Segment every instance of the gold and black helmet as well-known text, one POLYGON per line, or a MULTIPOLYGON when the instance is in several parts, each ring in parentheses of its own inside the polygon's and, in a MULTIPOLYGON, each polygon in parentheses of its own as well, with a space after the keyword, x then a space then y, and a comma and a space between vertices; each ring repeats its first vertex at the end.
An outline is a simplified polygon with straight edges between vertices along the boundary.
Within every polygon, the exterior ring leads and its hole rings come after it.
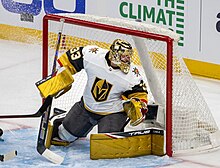
POLYGON ((130 68, 131 61, 133 54, 133 50, 131 44, 128 42, 120 39, 115 39, 110 47, 110 50, 109 59, 112 63, 116 64, 121 70, 123 72, 127 74, 129 72, 130 68), (128 60, 127 58, 125 62, 124 60, 123 62, 122 57, 125 56, 129 58, 128 60))

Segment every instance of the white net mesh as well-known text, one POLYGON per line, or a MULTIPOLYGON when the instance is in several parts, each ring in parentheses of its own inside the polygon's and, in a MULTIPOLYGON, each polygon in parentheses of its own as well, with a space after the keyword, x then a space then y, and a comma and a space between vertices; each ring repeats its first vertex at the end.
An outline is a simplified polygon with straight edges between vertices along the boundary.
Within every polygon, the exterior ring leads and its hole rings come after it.
MULTIPOLYGON (((218 137, 219 132, 218 128, 204 99, 192 78, 183 60, 178 52, 178 44, 177 46, 178 37, 174 32, 154 26, 138 22, 110 18, 76 14, 62 14, 61 16, 72 18, 120 27, 123 27, 128 29, 157 34, 160 36, 167 36, 174 39, 173 50, 173 84, 172 89, 173 93, 172 98, 172 107, 173 111, 172 122, 172 144, 173 152, 175 153, 192 150, 197 150, 211 148, 219 146, 219 142, 216 142, 218 137)), ((141 66, 139 55, 141 51, 137 51, 138 47, 132 35, 117 33, 113 31, 108 31, 76 25, 74 23, 65 23, 63 28, 61 45, 59 50, 60 54, 73 47, 76 47, 94 44, 104 48, 109 48, 110 44, 117 38, 120 38, 129 42, 134 46, 135 50, 133 60, 134 63, 141 66)), ((148 88, 150 99, 156 101, 165 106, 166 92, 167 47, 167 43, 159 40, 148 38, 138 38, 145 46, 147 53, 142 53, 141 58, 146 60, 148 56, 153 67, 152 74, 144 78, 146 82, 151 81, 155 77, 153 85, 152 87, 149 83, 148 88)), ((53 102, 54 106, 62 109, 69 110, 75 102, 80 100, 87 80, 87 77, 84 71, 74 75, 75 81, 70 91, 53 102)), ((48 71, 51 72, 57 39, 57 35, 61 22, 49 21, 49 46, 43 46, 49 48, 49 56, 48 71)), ((146 67, 140 72, 145 75, 144 70, 145 69, 146 74, 146 67)))

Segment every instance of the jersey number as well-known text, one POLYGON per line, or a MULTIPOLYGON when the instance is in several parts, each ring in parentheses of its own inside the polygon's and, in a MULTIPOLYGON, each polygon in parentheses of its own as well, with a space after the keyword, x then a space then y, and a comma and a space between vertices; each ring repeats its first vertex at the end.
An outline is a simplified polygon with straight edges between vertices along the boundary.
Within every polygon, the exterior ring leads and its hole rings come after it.
POLYGON ((75 60, 81 58, 79 57, 83 57, 82 56, 81 52, 82 54, 81 49, 81 48, 77 47, 78 48, 74 48, 70 49, 70 56, 71 60, 75 60))

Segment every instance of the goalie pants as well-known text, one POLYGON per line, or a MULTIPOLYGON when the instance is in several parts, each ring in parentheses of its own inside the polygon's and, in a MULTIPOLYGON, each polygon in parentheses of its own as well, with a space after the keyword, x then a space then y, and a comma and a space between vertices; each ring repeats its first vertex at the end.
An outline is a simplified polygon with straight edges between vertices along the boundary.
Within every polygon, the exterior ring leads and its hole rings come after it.
POLYGON ((72 135, 76 137, 86 137, 86 136, 92 129, 95 125, 98 125, 98 132, 101 133, 120 132, 124 131, 124 126, 126 122, 127 118, 127 114, 124 112, 120 112, 107 115, 100 115, 90 112, 89 111, 85 109, 83 101, 81 99, 81 101, 74 104, 74 105, 67 114, 63 121, 63 127, 72 135))

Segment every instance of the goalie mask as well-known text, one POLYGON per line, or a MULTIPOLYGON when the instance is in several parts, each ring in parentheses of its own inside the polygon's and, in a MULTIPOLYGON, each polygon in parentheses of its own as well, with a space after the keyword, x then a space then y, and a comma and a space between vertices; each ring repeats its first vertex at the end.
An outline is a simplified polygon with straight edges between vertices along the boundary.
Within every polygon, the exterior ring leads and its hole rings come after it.
POLYGON ((128 73, 130 69, 131 59, 133 54, 133 50, 131 44, 126 41, 120 39, 116 39, 112 44, 110 47, 110 49, 109 60, 114 64, 118 66, 121 70, 123 72, 127 74, 128 73))

